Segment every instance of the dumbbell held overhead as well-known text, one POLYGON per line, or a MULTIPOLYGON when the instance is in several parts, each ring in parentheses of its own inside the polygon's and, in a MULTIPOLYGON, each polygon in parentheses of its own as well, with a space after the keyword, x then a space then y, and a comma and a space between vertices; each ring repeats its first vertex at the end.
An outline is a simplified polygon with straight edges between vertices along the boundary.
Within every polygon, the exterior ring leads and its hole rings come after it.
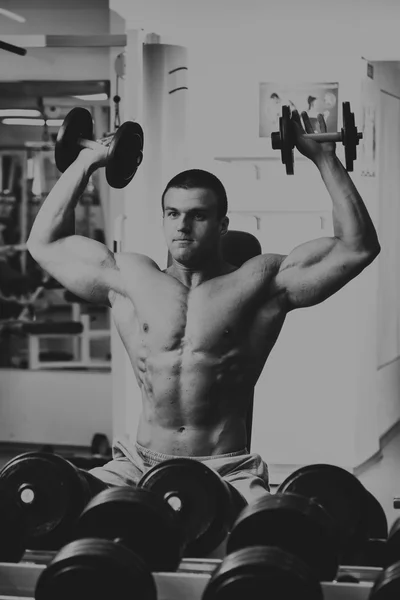
MULTIPOLYGON (((356 129, 354 114, 350 111, 350 102, 343 102, 342 106, 343 126, 340 132, 312 133, 303 134, 305 138, 314 140, 320 143, 325 142, 341 142, 345 149, 346 171, 353 171, 353 164, 357 157, 357 153, 356 148, 359 143, 359 140, 363 138, 363 134, 356 129)), ((281 150, 281 156, 282 162, 286 167, 287 174, 290 175, 294 173, 294 158, 295 136, 291 116, 290 108, 287 106, 282 106, 282 116, 279 120, 280 131, 271 133, 271 142, 273 150, 281 150)))
POLYGON ((64 172, 76 159, 83 148, 97 149, 99 144, 107 147, 106 178, 111 187, 121 189, 130 183, 142 161, 143 157, 144 134, 140 125, 132 121, 126 121, 113 134, 97 140, 93 139, 93 120, 91 114, 86 108, 76 107, 68 113, 58 133, 55 148, 55 157, 56 165, 60 172, 64 172))

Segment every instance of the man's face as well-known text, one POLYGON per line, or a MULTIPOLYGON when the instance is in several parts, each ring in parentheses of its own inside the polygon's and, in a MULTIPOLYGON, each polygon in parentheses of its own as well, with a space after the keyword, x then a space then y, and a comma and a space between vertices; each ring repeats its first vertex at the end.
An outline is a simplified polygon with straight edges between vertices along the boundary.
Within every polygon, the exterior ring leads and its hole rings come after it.
POLYGON ((163 225, 166 242, 172 257, 181 264, 190 267, 197 267, 212 256, 217 254, 221 235, 227 228, 228 218, 218 219, 218 203, 215 193, 210 190, 201 188, 189 189, 170 188, 164 198, 164 206, 163 225))

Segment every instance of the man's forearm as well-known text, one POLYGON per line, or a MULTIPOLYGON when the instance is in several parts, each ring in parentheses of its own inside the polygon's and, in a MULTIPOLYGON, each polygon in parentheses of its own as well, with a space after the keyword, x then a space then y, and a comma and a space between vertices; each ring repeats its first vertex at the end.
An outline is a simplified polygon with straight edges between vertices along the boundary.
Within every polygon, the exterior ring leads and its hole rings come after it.
POLYGON ((45 245, 67 236, 75 234, 75 226, 74 211, 79 199, 86 187, 90 176, 89 170, 86 164, 82 161, 77 160, 63 173, 43 203, 33 224, 27 244, 32 246, 35 245, 45 245))
POLYGON ((344 167, 335 155, 328 155, 321 158, 317 164, 323 180, 333 201, 333 219, 334 235, 350 247, 356 250, 371 252, 379 251, 379 243, 375 228, 363 201, 355 186, 344 167))

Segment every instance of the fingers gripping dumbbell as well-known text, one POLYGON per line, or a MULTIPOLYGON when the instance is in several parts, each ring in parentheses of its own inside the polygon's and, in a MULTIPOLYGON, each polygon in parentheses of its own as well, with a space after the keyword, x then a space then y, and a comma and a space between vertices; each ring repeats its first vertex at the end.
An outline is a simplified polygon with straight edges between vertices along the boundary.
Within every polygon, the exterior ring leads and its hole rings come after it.
MULTIPOLYGON (((357 157, 357 152, 356 148, 359 143, 359 140, 363 138, 363 134, 356 129, 354 114, 350 110, 350 103, 345 101, 342 105, 343 126, 340 132, 316 133, 308 133, 304 134, 304 138, 311 139, 320 142, 341 142, 345 149, 345 153, 346 167, 347 171, 353 171, 353 164, 357 157)), ((271 139, 272 149, 281 150, 281 158, 282 162, 286 167, 287 174, 294 174, 294 158, 295 136, 291 119, 290 107, 286 106, 282 106, 282 116, 279 120, 280 127, 280 131, 271 133, 271 139)))
POLYGON ((132 121, 125 121, 114 134, 97 140, 93 140, 93 122, 91 114, 87 109, 76 107, 68 113, 58 133, 55 148, 55 159, 57 168, 63 172, 74 162, 83 148, 95 148, 100 144, 108 147, 106 170, 107 183, 112 187, 121 189, 130 183, 143 159, 144 134, 140 125, 132 121))

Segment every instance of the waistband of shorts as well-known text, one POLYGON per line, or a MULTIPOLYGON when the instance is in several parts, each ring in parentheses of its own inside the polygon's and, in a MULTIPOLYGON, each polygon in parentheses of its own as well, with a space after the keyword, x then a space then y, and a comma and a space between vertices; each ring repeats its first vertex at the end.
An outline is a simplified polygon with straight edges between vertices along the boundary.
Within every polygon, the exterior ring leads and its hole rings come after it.
POLYGON ((157 464, 164 461, 172 459, 186 458, 190 458, 201 462, 205 461, 235 457, 249 454, 249 451, 245 448, 241 450, 229 453, 216 455, 202 456, 192 456, 170 455, 157 452, 153 451, 142 446, 136 442, 135 446, 137 451, 148 460, 157 464))

